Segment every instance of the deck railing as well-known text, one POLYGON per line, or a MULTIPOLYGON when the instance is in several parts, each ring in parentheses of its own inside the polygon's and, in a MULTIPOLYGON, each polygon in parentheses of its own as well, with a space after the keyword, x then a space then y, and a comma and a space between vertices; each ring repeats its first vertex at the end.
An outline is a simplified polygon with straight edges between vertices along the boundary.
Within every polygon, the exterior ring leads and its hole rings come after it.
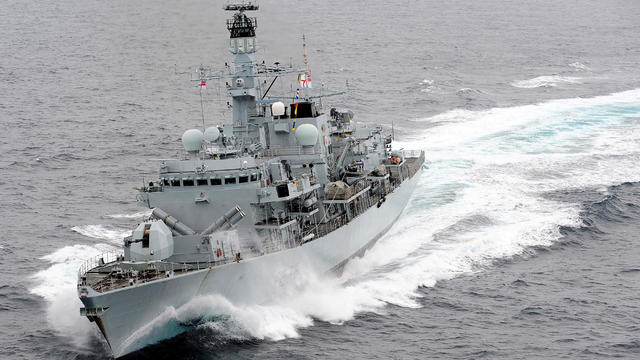
POLYGON ((422 156, 423 156, 424 151, 420 150, 403 150, 405 158, 418 158, 422 156))
POLYGON ((78 273, 78 279, 82 278, 88 271, 98 266, 113 262, 123 257, 123 252, 107 252, 95 256, 88 259, 83 262, 80 267, 78 273))

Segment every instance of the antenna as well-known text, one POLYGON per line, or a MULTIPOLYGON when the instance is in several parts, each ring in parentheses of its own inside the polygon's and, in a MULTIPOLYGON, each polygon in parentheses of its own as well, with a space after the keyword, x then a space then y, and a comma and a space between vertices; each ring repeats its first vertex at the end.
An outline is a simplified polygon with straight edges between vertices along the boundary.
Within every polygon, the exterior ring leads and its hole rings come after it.
MULTIPOLYGON (((203 98, 202 91, 204 87, 206 90, 206 83, 203 79, 199 84, 199 88, 201 107, 202 122, 203 128, 203 133, 205 130, 205 118, 204 113, 203 98)), ((201 79, 203 78, 205 70, 203 66, 201 65, 199 69, 199 74, 201 79)))
POLYGON ((248 17, 243 13, 246 11, 254 11, 259 9, 259 6, 250 1, 239 1, 230 3, 223 7, 224 10, 229 11, 238 11, 234 14, 233 19, 227 19, 227 28, 230 32, 232 38, 255 37, 255 31, 257 27, 257 19, 248 17))
POLYGON ((224 6, 223 9, 229 11, 238 11, 243 12, 248 10, 249 11, 259 10, 259 6, 251 1, 240 1, 236 2, 232 2, 224 6))
POLYGON ((308 61, 307 52, 307 48, 305 35, 303 32, 303 38, 302 36, 303 42, 303 53, 304 63, 305 75, 308 75, 309 73, 308 61))
POLYGON ((394 120, 392 120, 392 140, 395 141, 394 130, 394 120))
POLYGON ((307 47, 305 34, 303 32, 302 40, 303 38, 303 48, 304 70, 304 81, 301 85, 303 93, 303 98, 304 98, 308 100, 310 98, 309 85, 307 85, 309 80, 309 68, 308 64, 307 47))

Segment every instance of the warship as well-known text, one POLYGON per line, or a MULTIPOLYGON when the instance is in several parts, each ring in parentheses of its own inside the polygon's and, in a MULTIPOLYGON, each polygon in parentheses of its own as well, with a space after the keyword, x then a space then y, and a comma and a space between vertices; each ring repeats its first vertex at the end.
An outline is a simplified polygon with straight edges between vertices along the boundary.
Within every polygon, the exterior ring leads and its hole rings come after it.
POLYGON ((256 18, 246 14, 259 9, 257 4, 245 1, 223 6, 234 15, 225 23, 230 33, 229 50, 233 56, 233 64, 218 72, 201 72, 194 78, 202 87, 210 80, 226 81, 226 93, 231 99, 232 120, 226 124, 184 131, 178 158, 161 161, 158 178, 138 189, 137 202, 153 212, 124 239, 122 252, 103 254, 88 260, 79 269, 77 291, 83 306, 79 312, 99 327, 115 358, 120 357, 182 332, 189 326, 161 329, 167 324, 157 320, 201 296, 218 295, 235 304, 263 303, 276 296, 274 282, 311 272, 325 276, 339 276, 348 260, 362 255, 387 231, 403 212, 424 166, 424 151, 392 150, 392 136, 379 127, 368 127, 354 121, 354 113, 348 110, 324 109, 322 98, 331 94, 314 95, 303 40, 304 69, 257 63, 256 18), (287 74, 297 74, 302 93, 289 97, 268 97, 273 82, 287 74))

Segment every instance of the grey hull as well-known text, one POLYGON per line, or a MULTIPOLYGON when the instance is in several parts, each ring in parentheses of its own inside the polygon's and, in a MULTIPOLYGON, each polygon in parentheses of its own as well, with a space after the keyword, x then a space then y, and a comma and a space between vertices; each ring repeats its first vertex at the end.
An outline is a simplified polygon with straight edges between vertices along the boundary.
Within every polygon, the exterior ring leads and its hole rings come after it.
POLYGON ((286 277, 305 272, 323 274, 332 271, 339 271, 350 258, 359 256, 388 230, 405 208, 420 176, 420 169, 412 178, 408 179, 390 194, 380 207, 373 206, 347 224, 324 236, 297 247, 216 267, 191 272, 164 279, 123 288, 103 293, 95 293, 80 298, 87 308, 102 308, 107 309, 96 321, 108 342, 114 357, 120 357, 154 343, 174 336, 184 331, 184 327, 168 325, 177 308, 200 296, 219 295, 236 304, 263 303, 274 296, 274 281, 286 281, 286 277))

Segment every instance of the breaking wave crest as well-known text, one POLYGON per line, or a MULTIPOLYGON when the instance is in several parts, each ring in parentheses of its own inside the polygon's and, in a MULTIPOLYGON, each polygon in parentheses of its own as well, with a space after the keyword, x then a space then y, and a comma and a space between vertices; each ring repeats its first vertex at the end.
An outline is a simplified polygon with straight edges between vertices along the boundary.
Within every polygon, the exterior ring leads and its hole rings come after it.
POLYGON ((123 239, 123 238, 131 234, 132 229, 124 229, 113 226, 105 225, 84 225, 80 226, 75 226, 70 229, 82 235, 92 238, 102 240, 106 240, 111 242, 115 244, 121 244, 123 239))
MULTIPOLYGON (((455 110, 422 120, 435 125, 397 147, 425 149, 430 169, 424 172, 410 204, 401 218, 381 240, 361 258, 350 262, 339 279, 307 275, 302 286, 282 290, 283 296, 265 303, 233 304, 223 297, 215 295, 198 297, 178 309, 168 308, 161 316, 134 334, 128 341, 132 344, 139 341, 152 342, 163 334, 181 332, 188 328, 209 328, 239 339, 279 339, 298 336, 298 329, 312 325, 317 320, 338 324, 353 318, 356 314, 369 311, 384 313, 386 304, 420 308, 422 296, 439 281, 479 271, 498 260, 525 253, 533 247, 551 245, 561 237, 560 228, 580 226, 580 204, 560 203, 545 195, 550 192, 579 187, 601 188, 627 181, 640 181, 637 165, 640 159, 640 89, 587 99, 579 98, 550 101, 538 104, 480 111, 455 110)), ((76 256, 89 257, 94 248, 66 247, 46 258, 56 270, 57 276, 40 273, 35 275, 51 288, 33 289, 47 298, 62 296, 63 290, 54 289, 55 284, 75 283, 75 266, 68 268, 76 256)), ((77 314, 77 305, 72 308, 56 310, 57 314, 83 321, 77 314)), ((75 299, 75 286, 63 295, 75 299)), ((85 227, 82 231, 93 233, 85 227)))
POLYGON ((152 211, 153 210, 149 210, 145 211, 142 211, 129 214, 113 214, 105 215, 105 218, 118 219, 139 219, 141 220, 150 216, 152 211))
POLYGON ((573 62, 568 65, 577 71, 589 71, 592 69, 580 62, 573 62))
POLYGON ((87 345, 91 335, 97 333, 95 327, 84 318, 79 316, 79 308, 83 306, 78 298, 76 289, 78 270, 84 261, 101 253, 118 251, 124 237, 130 234, 131 230, 127 230, 111 225, 85 225, 72 227, 71 230, 88 237, 108 242, 89 245, 76 245, 64 247, 41 258, 50 264, 47 268, 33 275, 32 278, 37 285, 29 291, 32 293, 41 296, 48 302, 47 309, 47 319, 52 328, 62 335, 68 337, 71 343, 79 347, 83 347, 87 345))
POLYGON ((548 76, 541 76, 526 80, 520 80, 512 82, 511 85, 515 87, 528 89, 528 88, 551 87, 555 87, 561 84, 580 84, 581 78, 572 76, 550 75, 548 76))
POLYGON ((38 285, 31 289, 31 293, 41 296, 48 302, 46 315, 48 322, 56 332, 68 338, 71 343, 79 347, 87 346, 91 334, 97 333, 95 327, 84 318, 79 316, 79 310, 82 304, 77 295, 76 291, 78 270, 86 259, 104 252, 115 251, 116 247, 106 244, 97 244, 93 246, 81 245, 67 246, 41 258, 50 263, 48 268, 35 274, 31 277, 38 285))

